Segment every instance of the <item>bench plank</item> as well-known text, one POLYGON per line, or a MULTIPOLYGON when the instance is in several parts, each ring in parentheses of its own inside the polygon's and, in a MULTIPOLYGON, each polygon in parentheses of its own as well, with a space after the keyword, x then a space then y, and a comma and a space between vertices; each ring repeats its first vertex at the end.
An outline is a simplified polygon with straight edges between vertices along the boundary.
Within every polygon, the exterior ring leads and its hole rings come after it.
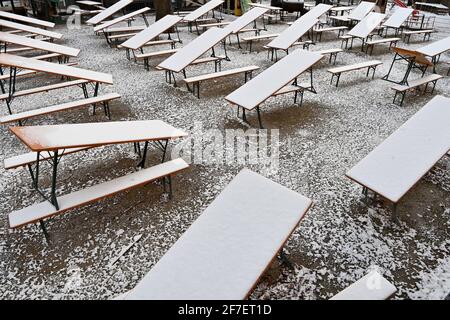
MULTIPOLYGON (((29 95, 38 93, 43 92, 64 88, 71 86, 81 85, 90 82, 87 80, 75 80, 71 81, 67 81, 49 85, 38 87, 16 91, 13 95, 13 97, 17 97, 29 95)), ((8 98, 9 94, 5 93, 0 95, 0 100, 3 100, 8 98)))
POLYGON ((26 37, 14 34, 7 33, 3 32, 0 32, 0 42, 8 43, 26 47, 37 49, 54 53, 59 53, 68 56, 74 57, 78 56, 80 50, 73 48, 60 45, 40 40, 26 37))
MULTIPOLYGON (((35 163, 37 158, 37 152, 30 152, 23 154, 4 159, 4 168, 8 170, 13 169, 35 163)), ((65 149, 61 156, 66 155, 90 149, 92 147, 83 147, 81 148, 77 148, 65 149)), ((52 159, 54 155, 50 150, 48 153, 40 153, 40 160, 45 160, 52 159)))
POLYGON ((273 259, 296 228, 312 204, 311 200, 245 168, 238 174, 157 263, 151 269, 137 285, 124 296, 125 299, 179 299, 232 300, 245 299, 273 259))
POLYGON ((192 77, 183 79, 184 82, 188 83, 192 83, 219 78, 237 74, 240 73, 256 70, 260 68, 257 66, 251 65, 253 66, 249 66, 226 70, 213 73, 205 74, 192 77))
POLYGON ((443 76, 438 74, 430 74, 430 75, 417 79, 408 82, 408 85, 403 85, 397 84, 392 86, 391 88, 396 91, 403 92, 428 83, 443 78, 443 76))
POLYGON ((139 171, 99 184, 65 195, 58 197, 59 209, 58 211, 51 203, 47 201, 12 212, 8 215, 10 228, 16 228, 28 224, 40 221, 41 220, 64 212, 114 195, 120 192, 129 190, 143 185, 158 179, 178 172, 189 167, 183 159, 179 158, 174 160, 168 161, 149 168, 143 169, 139 171))

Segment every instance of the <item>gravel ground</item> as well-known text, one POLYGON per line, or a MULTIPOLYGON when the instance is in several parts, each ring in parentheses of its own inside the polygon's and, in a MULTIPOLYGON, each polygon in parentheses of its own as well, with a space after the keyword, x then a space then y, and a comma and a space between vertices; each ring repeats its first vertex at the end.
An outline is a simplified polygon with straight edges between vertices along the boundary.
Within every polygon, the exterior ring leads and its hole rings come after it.
MULTIPOLYGON (((429 101, 433 96, 409 93, 402 108, 392 104, 391 84, 381 79, 388 69, 393 55, 381 44, 370 58, 356 48, 338 55, 337 66, 378 58, 385 63, 377 69, 375 79, 366 78, 364 71, 348 73, 342 76, 339 89, 331 85, 327 58, 320 62, 313 75, 318 94, 306 93, 303 106, 293 105, 292 94, 272 98, 262 106, 263 121, 271 138, 279 129, 278 167, 261 164, 226 163, 210 161, 195 164, 175 178, 174 199, 169 201, 159 185, 151 184, 48 220, 47 225, 53 241, 47 245, 37 224, 14 230, 8 230, 7 216, 8 212, 42 201, 31 188, 28 173, 23 169, 7 171, 0 167, 0 212, 0 299, 107 299, 129 290, 142 278, 238 172, 245 166, 314 200, 314 205, 287 243, 286 250, 294 269, 275 261, 251 295, 252 299, 327 299, 377 266, 398 289, 394 299, 413 299, 442 298, 450 291, 450 158, 444 158, 405 196, 398 208, 399 223, 392 222, 389 204, 381 200, 368 207, 363 201, 360 187, 343 174, 429 101)), ((83 25, 80 30, 69 30, 61 24, 57 29, 65 35, 61 44, 82 49, 78 61, 80 67, 113 74, 114 86, 102 86, 100 93, 119 92, 123 97, 110 105, 114 120, 161 119, 188 132, 198 141, 204 138, 207 149, 209 128, 223 134, 228 129, 250 129, 236 117, 236 112, 222 98, 243 83, 242 75, 204 84, 200 101, 183 87, 176 88, 164 82, 164 73, 153 68, 146 72, 142 66, 126 60, 124 51, 110 48, 102 36, 95 36, 91 27, 83 25)), ((137 159, 130 144, 94 149, 64 158, 60 165, 58 193, 65 194, 132 172, 137 159)), ((13 110, 20 111, 82 98, 81 88, 71 88, 14 100, 13 110)), ((238 49, 233 38, 233 45, 228 47, 231 61, 223 63, 223 69, 255 64, 264 69, 272 65, 260 43, 255 46, 256 52, 248 53, 238 49)), ((103 114, 91 115, 91 110, 79 109, 33 120, 32 124, 74 123, 107 121, 103 114)), ((25 148, 4 126, 0 128, 1 160, 25 152, 25 148)), ((20 79, 19 88, 55 82, 55 77, 31 77, 20 79)), ((335 34, 328 33, 312 50, 340 47, 335 34)), ((435 94, 450 96, 450 81, 448 76, 437 83, 435 94)), ((189 76, 212 71, 214 66, 202 65, 188 69, 189 76)), ((181 37, 186 44, 196 36, 181 27, 181 37)), ((273 33, 286 28, 281 24, 270 24, 267 32, 273 33)), ((401 47, 416 48, 424 44, 416 38, 408 45, 401 43, 401 47)), ((431 42, 448 35, 448 29, 432 35, 431 42)), ((157 163, 160 155, 152 151, 148 164, 157 163)), ((393 75, 400 77, 406 65, 398 65, 393 75)), ((443 75, 448 71, 442 63, 437 71, 443 75)), ((256 125, 256 116, 251 114, 248 121, 256 125)), ((49 186, 49 179, 43 178, 43 186, 49 186)))

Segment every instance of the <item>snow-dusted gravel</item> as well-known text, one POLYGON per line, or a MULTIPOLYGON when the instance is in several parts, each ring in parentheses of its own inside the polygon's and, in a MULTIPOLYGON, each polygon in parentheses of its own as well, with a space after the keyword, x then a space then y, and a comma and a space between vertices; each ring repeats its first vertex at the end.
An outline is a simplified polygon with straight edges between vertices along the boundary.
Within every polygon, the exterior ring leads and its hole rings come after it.
MULTIPOLYGON (((320 62, 313 75, 318 94, 306 93, 303 106, 293 105, 292 94, 269 99, 261 108, 265 128, 279 130, 279 168, 253 164, 248 167, 314 200, 314 205, 287 243, 286 250, 295 267, 290 269, 276 260, 252 294, 252 299, 326 299, 377 266, 399 289, 394 298, 443 298, 450 290, 450 158, 444 158, 404 197, 399 206, 399 223, 392 222, 389 204, 382 201, 368 207, 362 200, 361 188, 344 176, 345 172, 431 99, 432 95, 408 93, 403 107, 393 106, 391 84, 381 79, 388 69, 393 56, 384 45, 379 45, 370 58, 357 47, 338 55, 337 66, 379 58, 385 63, 378 68, 374 80, 365 77, 365 71, 343 74, 338 89, 331 84, 327 57, 320 62)), ((9 231, 7 213, 42 200, 33 190, 26 170, 6 171, 0 167, 0 299, 104 299, 111 298, 133 287, 170 247, 245 164, 209 162, 195 164, 174 178, 175 198, 169 202, 158 184, 152 184, 50 219, 46 222, 53 241, 47 245, 37 224, 9 231)), ((102 36, 95 36, 91 27, 83 25, 80 30, 69 30, 62 24, 56 28, 65 35, 61 44, 82 49, 78 60, 80 67, 113 74, 114 86, 102 86, 101 92, 119 92, 123 98, 111 104, 112 120, 160 119, 187 131, 198 140, 209 140, 206 130, 249 129, 222 98, 243 83, 242 76, 226 78, 202 86, 201 99, 197 99, 182 86, 176 88, 164 82, 164 73, 153 68, 149 71, 125 58, 125 52, 108 46, 102 36)), ((60 164, 58 193, 64 194, 132 172, 137 159, 130 144, 94 149, 64 158, 60 164)), ((35 108, 83 97, 81 88, 71 88, 14 100, 13 108, 17 111, 35 108)), ((255 45, 256 52, 248 53, 238 49, 234 43, 228 50, 231 61, 223 63, 223 69, 255 64, 264 69, 272 64, 260 43, 255 45)), ((32 124, 71 123, 107 121, 100 112, 95 117, 85 108, 33 120, 32 124)), ((28 151, 3 125, 0 129, 1 159, 28 151)), ((19 88, 29 87, 58 80, 53 77, 31 77, 19 80, 19 88)), ((329 33, 310 50, 340 47, 335 34, 329 33)), ((437 83, 435 94, 450 96, 450 79, 446 77, 437 83)), ((213 71, 213 65, 202 65, 187 70, 190 75, 213 71)), ((415 48, 423 45, 417 37, 410 44, 398 43, 400 47, 415 48)), ((196 36, 181 28, 181 37, 186 44, 196 36)), ((267 32, 278 32, 287 27, 283 24, 270 24, 267 32)), ((449 35, 448 29, 432 35, 432 41, 449 35)), ((159 162, 159 153, 152 152, 148 164, 159 162)), ((439 64, 438 73, 446 75, 448 65, 439 64)), ((405 66, 399 64, 393 71, 399 77, 405 66)), ((249 122, 256 124, 255 114, 249 114, 249 122)), ((49 186, 49 178, 43 178, 43 185, 49 186)))

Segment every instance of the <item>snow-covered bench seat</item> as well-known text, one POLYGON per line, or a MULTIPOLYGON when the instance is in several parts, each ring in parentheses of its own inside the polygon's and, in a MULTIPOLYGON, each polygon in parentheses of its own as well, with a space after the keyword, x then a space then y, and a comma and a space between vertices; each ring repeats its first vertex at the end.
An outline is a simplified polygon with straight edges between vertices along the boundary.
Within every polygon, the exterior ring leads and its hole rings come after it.
POLYGON ((371 69, 373 72, 372 78, 374 78, 376 67, 382 64, 382 62, 378 60, 370 60, 372 61, 367 61, 360 63, 338 67, 332 68, 327 70, 332 74, 330 85, 331 84, 332 84, 335 77, 336 77, 336 87, 338 87, 339 82, 341 74, 345 72, 353 71, 361 69, 367 68, 367 72, 366 76, 368 76, 371 69))
POLYGON ((191 90, 194 95, 196 94, 199 99, 200 97, 200 82, 221 78, 238 74, 244 73, 245 77, 245 82, 252 77, 252 72, 259 69, 259 67, 252 65, 249 66, 232 69, 222 71, 206 74, 204 74, 183 79, 183 80, 187 85, 192 84, 192 90, 191 90))
POLYGON ((407 85, 397 84, 396 84, 391 87, 395 92, 393 103, 399 105, 400 107, 403 103, 406 92, 417 88, 423 85, 425 85, 424 92, 424 94, 427 93, 428 84, 432 82, 433 86, 431 92, 432 93, 434 92, 435 86, 438 80, 442 78, 443 78, 443 76, 438 74, 432 74, 415 80, 409 81, 407 85), (401 98, 400 103, 396 103, 397 99, 397 97, 400 93, 401 98))

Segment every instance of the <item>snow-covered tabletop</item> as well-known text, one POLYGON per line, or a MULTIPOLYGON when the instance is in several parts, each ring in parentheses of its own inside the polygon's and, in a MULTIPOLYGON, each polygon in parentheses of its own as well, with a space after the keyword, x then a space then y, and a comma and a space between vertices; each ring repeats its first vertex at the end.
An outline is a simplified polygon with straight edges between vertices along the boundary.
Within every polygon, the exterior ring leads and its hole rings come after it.
POLYGON ((345 174, 350 178, 372 190, 395 203, 399 201, 405 193, 413 187, 434 165, 440 159, 450 150, 450 99, 442 96, 436 96, 406 122, 345 174))
POLYGON ((285 57, 227 96, 224 98, 230 102, 236 104, 250 110, 256 107, 270 97, 279 90, 292 81, 302 73, 310 68, 323 57, 320 53, 314 52, 309 52, 301 49, 297 49, 285 57))
POLYGON ((247 169, 243 169, 229 184, 138 284, 126 295, 124 299, 245 299, 260 277, 287 240, 311 205, 311 200, 266 178, 247 169))

